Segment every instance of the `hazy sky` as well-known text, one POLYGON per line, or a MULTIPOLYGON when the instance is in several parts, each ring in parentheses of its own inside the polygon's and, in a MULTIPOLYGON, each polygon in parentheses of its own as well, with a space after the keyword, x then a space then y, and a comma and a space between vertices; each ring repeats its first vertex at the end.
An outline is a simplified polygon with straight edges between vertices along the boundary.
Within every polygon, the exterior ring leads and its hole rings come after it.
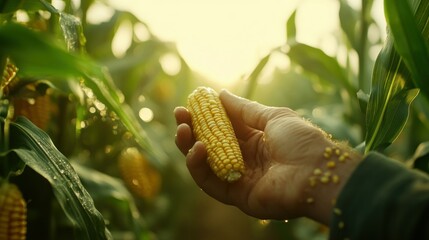
MULTIPOLYGON (((336 43, 332 39, 331 32, 338 27, 338 0, 232 0, 218 0, 214 1, 202 0, 109 0, 120 8, 127 8, 148 24, 151 30, 161 39, 175 42, 181 54, 190 66, 195 70, 210 78, 227 86, 238 80, 242 76, 250 73, 261 58, 265 56, 272 48, 282 45, 285 41, 285 23, 299 2, 300 10, 297 15, 298 39, 302 42, 316 46, 322 46, 328 50, 335 47, 336 43)), ((358 7, 360 0, 349 0, 358 7)))

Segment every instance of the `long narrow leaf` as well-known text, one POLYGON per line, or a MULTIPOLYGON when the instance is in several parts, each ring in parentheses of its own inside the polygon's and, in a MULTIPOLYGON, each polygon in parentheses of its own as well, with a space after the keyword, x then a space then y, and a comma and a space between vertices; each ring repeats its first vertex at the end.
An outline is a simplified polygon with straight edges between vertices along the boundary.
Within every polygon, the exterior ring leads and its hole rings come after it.
POLYGON ((108 220, 112 225, 119 224, 129 230, 133 230, 136 239, 150 239, 149 235, 150 231, 144 223, 135 202, 133 197, 120 179, 115 178, 93 169, 84 166, 72 161, 72 166, 76 171, 85 187, 90 193, 94 201, 102 212, 106 211, 110 215, 108 220))
POLYGON ((410 70, 414 84, 421 89, 422 93, 429 97, 429 48, 428 50, 429 32, 429 1, 385 0, 384 5, 385 13, 390 32, 393 37, 394 46, 396 50, 401 56, 407 67, 410 70), (410 6, 410 1, 413 5, 413 7, 410 6))
POLYGON ((79 81, 83 79, 86 86, 90 88, 94 93, 98 100, 105 104, 108 109, 112 110, 134 136, 136 140, 145 151, 153 157, 149 159, 159 166, 164 162, 166 158, 165 154, 152 143, 129 106, 123 103, 123 98, 115 86, 106 69, 85 56, 70 53, 58 45, 55 41, 40 33, 35 32, 23 26, 16 24, 6 24, 0 26, 0 54, 4 54, 10 57, 19 66, 21 74, 33 77, 44 77, 52 80, 53 84, 60 84, 66 81, 79 81))
POLYGON ((95 207, 92 198, 82 185, 78 176, 64 155, 59 152, 52 142, 48 135, 38 128, 28 120, 24 118, 18 118, 16 122, 11 124, 11 130, 10 134, 11 142, 11 151, 15 152, 26 164, 50 182, 57 200, 68 217, 76 228, 79 239, 111 239, 110 233, 105 226, 103 217, 95 207))
POLYGON ((410 75, 408 70, 400 57, 393 47, 392 39, 388 38, 386 44, 378 56, 374 68, 372 80, 372 89, 367 108, 367 115, 366 124, 367 130, 365 151, 375 150, 380 150, 388 146, 395 140, 402 130, 407 120, 409 113, 409 106, 418 94, 418 90, 413 88, 410 83, 410 75))
POLYGON ((322 81, 331 85, 342 86, 348 91, 351 96, 356 96, 356 92, 357 92, 348 79, 344 70, 339 64, 336 59, 328 55, 320 49, 305 44, 299 43, 294 43, 296 44, 291 44, 289 52, 287 54, 291 60, 293 62, 301 66, 304 70, 309 73, 319 77, 322 81))
POLYGON ((354 49, 358 49, 359 47, 359 37, 358 39, 359 34, 358 29, 360 29, 356 27, 359 23, 359 16, 358 12, 351 7, 350 4, 348 4, 346 0, 340 0, 340 7, 339 11, 340 25, 347 38, 350 43, 350 44, 354 49))
POLYGON ((260 74, 265 67, 268 62, 271 55, 271 53, 269 53, 269 54, 260 60, 260 61, 250 75, 248 79, 248 84, 245 94, 244 92, 244 97, 248 98, 252 98, 252 96, 255 90, 258 83, 258 81, 257 83, 260 74))
POLYGON ((291 15, 287 21, 286 26, 286 36, 287 42, 294 42, 296 39, 297 30, 296 29, 296 9, 291 15))

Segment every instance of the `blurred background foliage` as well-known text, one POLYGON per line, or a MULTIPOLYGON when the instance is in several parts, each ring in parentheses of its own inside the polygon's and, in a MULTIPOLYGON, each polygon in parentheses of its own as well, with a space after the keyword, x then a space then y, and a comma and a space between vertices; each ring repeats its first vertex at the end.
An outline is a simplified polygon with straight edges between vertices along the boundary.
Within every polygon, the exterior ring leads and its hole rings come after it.
MULTIPOLYGON (((278 221, 258 220, 246 216, 233 207, 225 206, 211 199, 196 187, 186 170, 183 155, 175 148, 174 139, 176 124, 171 111, 177 106, 185 104, 187 95, 198 85, 209 85, 218 89, 223 87, 207 80, 189 67, 172 42, 162 41, 153 34, 149 26, 129 12, 113 8, 107 1, 85 0, 70 1, 0 0, 0 69, 4 69, 1 85, 1 180, 17 183, 28 203, 28 239, 304 239, 326 239, 328 229, 307 219, 278 221), (94 22, 90 13, 94 5, 101 6, 111 13, 111 18, 94 22)), ((412 81, 409 69, 421 69, 409 59, 405 58, 406 67, 390 42, 385 40, 384 32, 372 16, 373 0, 362 0, 360 9, 355 7, 345 0, 338 0, 340 27, 331 33, 336 47, 328 53, 323 49, 301 43, 297 39, 296 15, 300 13, 299 5, 285 24, 285 43, 275 48, 230 89, 237 94, 268 105, 290 107, 320 126, 339 140, 345 141, 363 151, 378 150, 427 171, 428 167, 428 148, 427 140, 428 116, 427 99, 418 94, 418 81, 412 81), (386 78, 386 72, 400 74, 400 78, 386 78), (390 107, 404 110, 399 112, 389 112, 390 107), (393 92, 384 89, 385 85, 393 86, 393 92), (373 122, 380 122, 380 127, 373 129, 373 122), (372 145, 364 144, 369 139, 372 145), (384 45, 382 54, 378 55, 384 45)), ((428 14, 421 8, 413 8, 415 14, 426 22, 428 14)), ((398 49, 405 49, 418 39, 404 39, 398 49)), ((391 9, 394 18, 408 13, 396 13, 391 9)), ((417 7, 421 1, 410 1, 417 7)))

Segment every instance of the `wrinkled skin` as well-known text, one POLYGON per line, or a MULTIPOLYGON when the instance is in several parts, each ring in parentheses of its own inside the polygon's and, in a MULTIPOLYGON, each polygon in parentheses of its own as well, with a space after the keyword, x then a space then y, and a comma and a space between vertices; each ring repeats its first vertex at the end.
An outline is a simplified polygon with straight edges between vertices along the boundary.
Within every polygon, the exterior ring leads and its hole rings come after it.
MULTIPOLYGON (((220 98, 230 118, 240 145, 246 167, 245 173, 241 179, 233 183, 223 181, 216 177, 209 167, 206 160, 207 154, 203 142, 195 141, 192 131, 192 125, 189 113, 185 107, 177 107, 174 112, 178 126, 175 140, 178 147, 186 157, 186 163, 190 173, 198 186, 209 195, 223 203, 236 206, 249 215, 263 219, 288 219, 302 216, 306 216, 327 224, 329 223, 332 206, 332 199, 336 198, 345 181, 335 186, 328 186, 323 189, 309 187, 309 178, 315 169, 323 165, 323 152, 326 147, 333 147, 337 145, 329 139, 324 132, 300 117, 293 110, 286 108, 270 107, 238 97, 226 91, 220 91, 220 98), (315 203, 310 204, 305 201, 310 197, 316 199, 315 203)), ((348 164, 340 170, 339 175, 346 181, 356 164, 348 164)))

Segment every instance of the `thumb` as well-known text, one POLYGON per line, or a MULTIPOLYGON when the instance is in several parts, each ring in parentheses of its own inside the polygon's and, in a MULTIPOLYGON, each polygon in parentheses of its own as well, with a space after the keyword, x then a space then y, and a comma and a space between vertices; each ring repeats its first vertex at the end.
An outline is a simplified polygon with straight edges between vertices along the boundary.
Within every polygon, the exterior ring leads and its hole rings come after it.
POLYGON ((241 128, 243 124, 255 129, 263 131, 268 121, 272 117, 275 108, 269 107, 259 103, 237 96, 233 94, 227 90, 223 89, 220 93, 219 96, 223 105, 224 105, 226 111, 234 126, 237 126, 241 128))

